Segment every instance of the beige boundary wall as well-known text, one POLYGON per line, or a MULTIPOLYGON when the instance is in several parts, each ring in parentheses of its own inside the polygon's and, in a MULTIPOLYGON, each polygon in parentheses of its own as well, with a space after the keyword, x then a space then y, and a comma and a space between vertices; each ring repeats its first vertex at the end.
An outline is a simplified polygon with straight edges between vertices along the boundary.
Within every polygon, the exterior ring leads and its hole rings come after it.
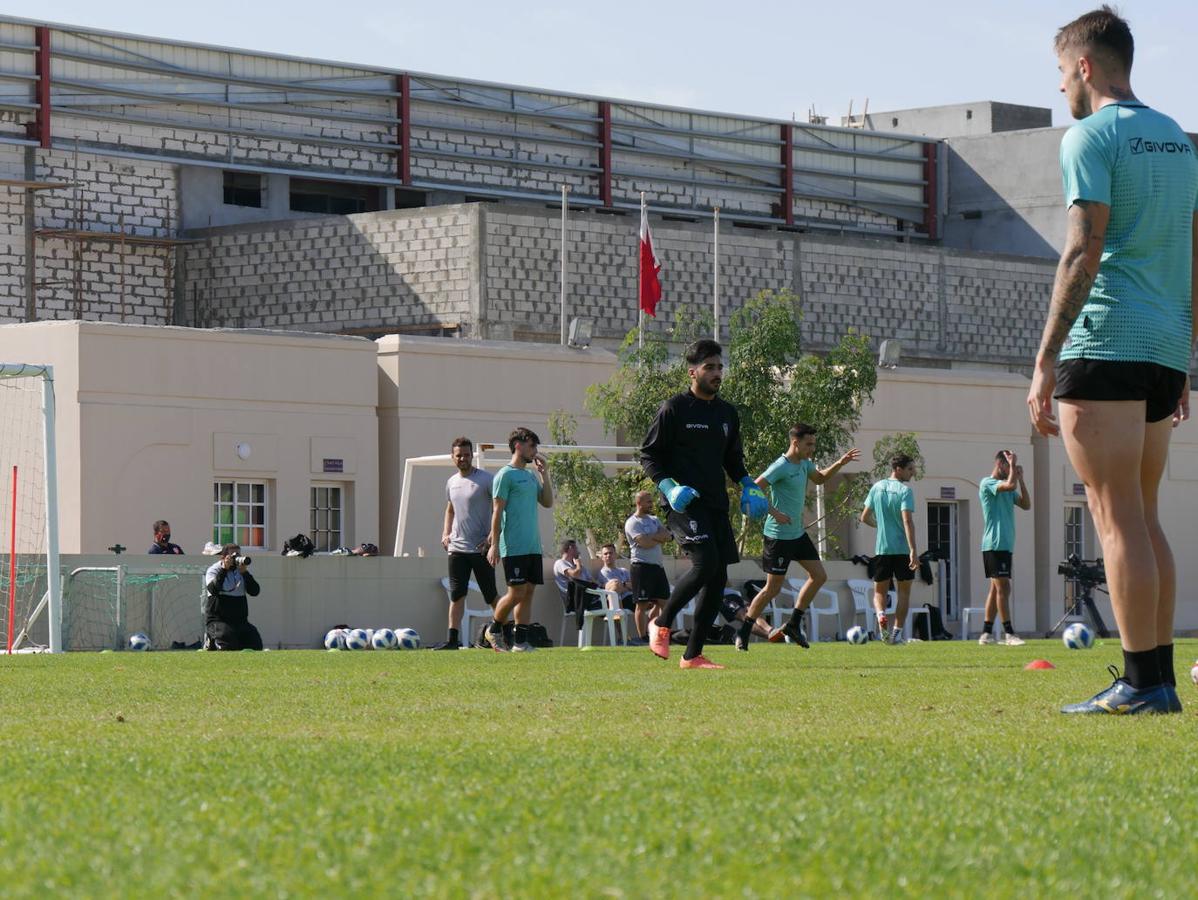
MULTIPOLYGON (((447 599, 439 580, 446 575, 444 557, 369 558, 316 556, 306 559, 263 555, 254 557, 252 570, 262 589, 259 597, 250 599, 250 619, 259 629, 268 648, 318 648, 328 628, 341 623, 354 627, 414 627, 428 644, 446 640, 447 599)), ((121 564, 139 571, 161 565, 195 565, 196 602, 198 607, 202 577, 199 568, 213 563, 212 557, 192 556, 165 561, 161 556, 64 555, 64 571, 87 565, 105 567, 121 564)), ((535 589, 532 619, 544 624, 556 646, 562 634, 562 605, 552 579, 552 559, 545 558, 545 584, 535 589)), ((841 579, 858 576, 851 564, 829 563, 830 587, 838 591, 845 629, 852 623, 853 602, 841 579)), ((742 562, 730 569, 730 585, 740 591, 746 578, 761 577, 756 564, 742 562)), ((688 567, 686 561, 667 561, 667 571, 673 581, 688 567)), ((931 589, 920 584, 913 593, 913 605, 932 599, 931 589)), ((576 646, 577 633, 572 624, 565 629, 565 646, 576 646)), ((597 625, 593 632, 595 643, 606 642, 597 625)), ((469 606, 482 606, 482 600, 471 594, 469 606)), ((829 625, 824 632, 825 639, 832 639, 834 629, 829 625)))

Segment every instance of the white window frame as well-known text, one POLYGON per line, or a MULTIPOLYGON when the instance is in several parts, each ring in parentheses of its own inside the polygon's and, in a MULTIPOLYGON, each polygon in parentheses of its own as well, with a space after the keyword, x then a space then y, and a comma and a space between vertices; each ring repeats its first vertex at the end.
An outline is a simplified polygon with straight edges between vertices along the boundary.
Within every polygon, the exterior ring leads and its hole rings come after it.
MULTIPOLYGON (((352 537, 349 519, 349 505, 352 501, 352 482, 315 481, 310 484, 309 499, 310 527, 309 536, 315 545, 317 552, 331 551, 343 546, 351 546, 350 541, 352 537), (332 532, 330 528, 318 529, 317 524, 318 513, 322 510, 316 506, 316 493, 320 490, 337 490, 340 505, 337 510, 339 519, 338 536, 336 541, 332 541, 325 547, 317 537, 318 532, 332 532)), ((332 507, 325 506, 323 512, 332 512, 332 507)))
POLYGON ((213 483, 214 488, 213 503, 213 539, 215 544, 236 543, 244 549, 264 550, 269 548, 271 539, 270 516, 272 493, 272 482, 264 479, 241 479, 235 476, 215 476, 213 483), (252 531, 261 527, 262 541, 258 543, 239 540, 242 536, 252 537, 252 531), (232 503, 221 499, 221 489, 222 485, 232 485, 232 503), (232 522, 221 522, 220 507, 232 508, 232 522), (247 509, 249 516, 247 523, 239 523, 237 513, 239 509, 247 509), (233 529, 232 541, 221 541, 221 529, 233 529), (248 487, 249 499, 241 501, 239 489, 242 485, 248 487), (261 507, 261 522, 254 522, 253 510, 261 507), (262 487, 260 502, 254 500, 254 487, 262 487), (247 530, 251 533, 247 536, 240 533, 247 530))

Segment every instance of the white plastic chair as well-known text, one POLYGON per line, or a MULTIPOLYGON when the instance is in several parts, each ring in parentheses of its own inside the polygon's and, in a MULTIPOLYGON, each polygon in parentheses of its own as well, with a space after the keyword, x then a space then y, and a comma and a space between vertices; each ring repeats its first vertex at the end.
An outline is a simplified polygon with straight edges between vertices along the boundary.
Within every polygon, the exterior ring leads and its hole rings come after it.
MULTIPOLYGON (((816 597, 806 611, 810 617, 810 627, 808 631, 808 640, 813 643, 820 641, 820 619, 824 617, 834 617, 836 622, 838 636, 843 633, 839 599, 836 592, 826 587, 822 587, 817 592, 816 597)), ((797 599, 798 594, 802 587, 803 582, 796 578, 790 578, 787 583, 786 591, 797 599)), ((775 616, 777 619, 777 611, 775 607, 775 616)))
POLYGON ((969 640, 969 625, 970 617, 975 614, 984 621, 984 615, 985 611, 984 607, 964 607, 959 610, 960 632, 960 640, 969 640))
MULTIPOLYGON (((854 604, 854 622, 857 615, 862 615, 864 620, 864 627, 869 635, 876 637, 876 613, 873 603, 874 585, 872 581, 860 579, 850 579, 845 582, 853 596, 854 604)), ((893 615, 896 610, 897 598, 896 592, 892 589, 887 592, 887 606, 884 611, 888 616, 893 615)))
POLYGON ((609 644, 614 647, 617 643, 616 623, 620 623, 620 641, 627 647, 628 625, 632 620, 632 613, 622 608, 618 592, 602 588, 588 588, 585 593, 598 597, 602 601, 600 609, 583 611, 583 624, 578 634, 578 645, 579 649, 591 645, 592 624, 597 620, 602 620, 606 625, 609 644))
MULTIPOLYGON (((461 647, 466 648, 473 646, 474 637, 472 633, 473 623, 478 622, 484 626, 493 618, 493 608, 485 603, 482 608, 470 607, 470 597, 471 591, 482 598, 481 590, 475 581, 471 579, 468 584, 468 589, 464 605, 462 621, 459 637, 461 647)), ((449 577, 442 577, 440 581, 448 599, 452 602, 452 598, 449 577)))

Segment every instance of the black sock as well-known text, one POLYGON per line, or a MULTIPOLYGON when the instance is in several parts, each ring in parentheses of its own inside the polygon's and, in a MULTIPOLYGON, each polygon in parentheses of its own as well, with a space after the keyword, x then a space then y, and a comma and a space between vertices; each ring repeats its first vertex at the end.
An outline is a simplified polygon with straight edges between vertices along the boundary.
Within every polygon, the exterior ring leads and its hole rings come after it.
POLYGON ((1011 621, 1009 620, 1004 620, 1002 623, 1005 634, 1013 634, 1014 632, 1011 621))
POLYGON ((1156 651, 1161 678, 1163 683, 1176 688, 1176 675, 1174 669, 1174 663, 1173 644, 1158 645, 1156 651))
POLYGON ((798 627, 802 625, 803 618, 805 610, 796 607, 793 611, 790 618, 789 623, 790 624, 798 627))
POLYGON ((747 616, 747 614, 739 629, 739 636, 746 641, 751 635, 756 618, 747 616))
POLYGON ((514 630, 514 642, 517 644, 522 644, 527 643, 529 626, 528 625, 516 624, 514 630))
POLYGON ((456 644, 460 643, 459 629, 454 628, 450 628, 448 632, 448 639, 447 643, 451 644, 456 644))
POLYGON ((1141 689, 1159 686, 1162 682, 1160 666, 1158 660, 1158 648, 1144 651, 1131 651, 1123 650, 1124 664, 1124 678, 1133 688, 1141 689))
POLYGON ((992 634, 994 624, 993 620, 985 620, 983 627, 983 634, 992 634))

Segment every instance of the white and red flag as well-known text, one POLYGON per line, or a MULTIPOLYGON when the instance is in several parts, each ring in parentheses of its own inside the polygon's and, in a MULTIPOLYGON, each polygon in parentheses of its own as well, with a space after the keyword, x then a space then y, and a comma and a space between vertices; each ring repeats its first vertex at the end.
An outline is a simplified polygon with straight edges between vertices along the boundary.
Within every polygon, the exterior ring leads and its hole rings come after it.
POLYGON ((639 239, 639 308, 647 315, 655 318, 655 309, 661 298, 662 291, 659 276, 661 265, 655 254, 645 205, 642 198, 641 217, 639 239))

